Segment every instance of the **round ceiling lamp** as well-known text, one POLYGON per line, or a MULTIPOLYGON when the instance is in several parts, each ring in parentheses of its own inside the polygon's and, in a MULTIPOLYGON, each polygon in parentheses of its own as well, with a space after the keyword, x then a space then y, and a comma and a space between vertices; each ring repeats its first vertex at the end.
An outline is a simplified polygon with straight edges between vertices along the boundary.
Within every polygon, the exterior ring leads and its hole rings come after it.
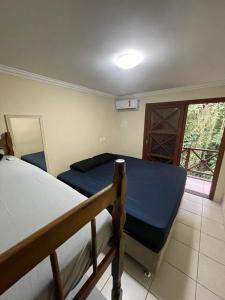
POLYGON ((138 52, 133 50, 128 50, 122 53, 121 53, 116 57, 115 62, 118 67, 122 69, 130 69, 135 67, 141 63, 143 59, 142 55, 138 52))

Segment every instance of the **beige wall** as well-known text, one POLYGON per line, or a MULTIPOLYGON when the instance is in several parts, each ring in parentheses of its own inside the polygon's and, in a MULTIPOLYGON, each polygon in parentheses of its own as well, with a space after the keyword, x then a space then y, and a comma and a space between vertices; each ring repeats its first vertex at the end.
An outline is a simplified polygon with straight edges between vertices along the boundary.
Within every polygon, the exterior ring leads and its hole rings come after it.
MULTIPOLYGON (((189 100, 219 97, 225 97, 225 86, 221 87, 207 88, 201 88, 193 90, 185 91, 161 93, 162 94, 143 96, 139 98, 141 99, 140 106, 140 111, 124 111, 116 113, 116 126, 114 129, 114 151, 119 153, 123 153, 129 155, 137 157, 142 157, 143 137, 144 129, 144 125, 145 107, 146 103, 153 103, 170 101, 189 100)), ((220 176, 215 196, 215 200, 220 202, 225 194, 225 159, 224 157, 221 169, 220 176)))
MULTIPOLYGON (((140 111, 116 112, 113 97, 100 96, 85 94, 74 90, 13 76, 0 74, 0 133, 6 130, 4 118, 4 114, 18 114, 41 115, 43 118, 43 125, 47 154, 47 158, 50 172, 55 175, 67 169, 71 163, 98 153, 107 151, 141 157, 142 153, 145 105, 146 103, 218 97, 225 96, 225 86, 214 88, 204 88, 180 92, 171 92, 141 97, 140 111)), ((225 194, 225 159, 224 157, 215 197, 215 201, 221 201, 225 194)))
POLYGON ((50 172, 55 175, 67 169, 71 163, 102 152, 111 150, 112 143, 111 136, 112 127, 114 119, 114 99, 111 97, 100 96, 81 93, 74 90, 26 79, 20 78, 15 76, 0 74, 0 134, 6 130, 4 115, 7 114, 12 115, 16 114, 25 115, 41 115, 43 119, 43 125, 48 163, 50 172))
POLYGON ((40 121, 39 118, 15 117, 11 116, 13 117, 8 117, 8 118, 7 122, 11 129, 13 141, 15 146, 14 150, 17 157, 21 157, 23 155, 42 151, 44 150, 43 145, 41 129, 40 121))

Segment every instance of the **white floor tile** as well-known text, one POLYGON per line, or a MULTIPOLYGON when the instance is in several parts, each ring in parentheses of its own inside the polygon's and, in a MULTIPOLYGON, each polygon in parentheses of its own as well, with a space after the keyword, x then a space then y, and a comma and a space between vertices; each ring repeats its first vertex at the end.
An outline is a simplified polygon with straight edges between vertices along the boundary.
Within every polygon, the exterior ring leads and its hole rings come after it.
POLYGON ((152 282, 152 277, 148 278, 146 277, 144 272, 145 270, 143 266, 142 266, 134 260, 134 259, 127 255, 125 255, 124 260, 124 269, 126 273, 127 273, 144 287, 148 290, 150 286, 151 280, 152 282))
MULTIPOLYGON (((107 281, 111 275, 111 265, 109 265, 109 266, 103 274, 99 281, 97 282, 96 287, 100 290, 102 289, 107 281)), ((100 253, 97 260, 99 264, 104 257, 105 255, 102 253, 100 253)), ((92 265, 85 274, 89 277, 92 273, 93 272, 92 265)))
POLYGON ((187 200, 184 199, 181 203, 181 208, 193 213, 197 214, 201 216, 202 212, 202 204, 200 204, 187 200))
POLYGON ((221 298, 220 298, 210 291, 204 287, 199 284, 197 284, 196 299, 197 300, 221 300, 221 298))
POLYGON ((207 288, 214 293, 224 299, 225 299, 225 266, 211 259, 200 253, 199 257, 198 278, 198 282, 202 285, 207 288))
POLYGON ((200 248, 200 252, 219 262, 225 265, 225 242, 222 241, 212 237, 203 233, 201 235, 200 248))
MULTIPOLYGON (((65 299, 68 300, 73 300, 77 293, 85 282, 86 282, 89 276, 84 275, 84 276, 75 288, 72 290, 70 292, 66 297, 65 299)), ((106 300, 106 299, 101 293, 100 291, 96 286, 91 292, 89 296, 88 295, 87 300, 106 300)))
POLYGON ((223 218, 222 209, 215 208, 210 206, 204 205, 203 206, 203 214, 202 212, 203 217, 205 217, 212 220, 216 221, 223 224, 223 218))
POLYGON ((177 240, 184 243, 185 244, 190 247, 194 248, 195 250, 199 250, 200 236, 200 231, 197 230, 191 227, 179 222, 176 222, 176 223, 173 230, 172 236, 177 240))
POLYGON ((202 197, 201 197, 188 193, 185 192, 183 198, 185 200, 187 200, 198 204, 202 204, 202 197))
POLYGON ((149 292, 147 296, 146 300, 157 300, 160 298, 158 298, 151 293, 149 292))
POLYGON ((196 283, 190 278, 167 263, 163 262, 156 276, 153 280, 153 282, 150 290, 160 299, 165 300, 195 300, 195 293, 196 283))
POLYGON ((213 207, 214 208, 221 209, 221 205, 218 203, 217 203, 214 201, 207 199, 203 198, 203 205, 206 206, 213 207))
MULTIPOLYGON (((135 299, 141 300, 145 300, 148 292, 148 290, 146 289, 139 283, 128 274, 125 272, 124 271, 122 278, 121 287, 122 285, 123 293, 123 300, 137 300, 135 299)), ((102 290, 102 294, 109 300, 111 300, 112 281, 112 277, 111 276, 102 290)))
POLYGON ((214 237, 225 241, 225 232, 224 225, 215 221, 208 219, 203 217, 202 220, 202 232, 203 232, 210 235, 214 237))
POLYGON ((165 254, 165 261, 166 261, 195 280, 196 280, 197 276, 198 255, 197 251, 173 239, 171 239, 165 254))
POLYGON ((200 230, 201 226, 201 217, 197 215, 182 209, 180 209, 177 216, 177 221, 178 221, 194 228, 198 230, 200 230))

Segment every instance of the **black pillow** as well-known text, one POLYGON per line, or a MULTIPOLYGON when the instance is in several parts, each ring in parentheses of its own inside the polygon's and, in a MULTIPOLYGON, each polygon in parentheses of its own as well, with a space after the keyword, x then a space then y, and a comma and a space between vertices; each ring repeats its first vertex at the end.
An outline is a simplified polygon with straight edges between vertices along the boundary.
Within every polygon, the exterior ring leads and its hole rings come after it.
POLYGON ((103 164, 107 162, 112 160, 116 160, 117 159, 117 155, 109 153, 104 153, 93 157, 93 159, 94 159, 98 160, 100 164, 103 164))
POLYGON ((93 157, 93 158, 86 159, 72 164, 71 166, 70 164, 70 168, 73 169, 83 172, 86 172, 100 165, 113 160, 117 159, 117 155, 108 153, 104 153, 99 155, 93 157))
POLYGON ((79 170, 77 171, 85 172, 98 166, 99 164, 100 166, 100 162, 97 160, 92 159, 94 158, 88 158, 90 159, 86 159, 72 164, 70 167, 72 169, 79 170))
POLYGON ((0 153, 0 159, 1 161, 4 155, 0 153))

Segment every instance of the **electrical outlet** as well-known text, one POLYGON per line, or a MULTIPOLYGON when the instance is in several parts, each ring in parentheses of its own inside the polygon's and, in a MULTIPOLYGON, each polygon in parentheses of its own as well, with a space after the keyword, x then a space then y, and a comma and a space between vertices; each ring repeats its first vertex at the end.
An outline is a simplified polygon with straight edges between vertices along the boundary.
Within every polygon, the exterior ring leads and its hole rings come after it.
POLYGON ((99 139, 100 143, 104 143, 106 141, 106 137, 105 136, 101 136, 99 139))

